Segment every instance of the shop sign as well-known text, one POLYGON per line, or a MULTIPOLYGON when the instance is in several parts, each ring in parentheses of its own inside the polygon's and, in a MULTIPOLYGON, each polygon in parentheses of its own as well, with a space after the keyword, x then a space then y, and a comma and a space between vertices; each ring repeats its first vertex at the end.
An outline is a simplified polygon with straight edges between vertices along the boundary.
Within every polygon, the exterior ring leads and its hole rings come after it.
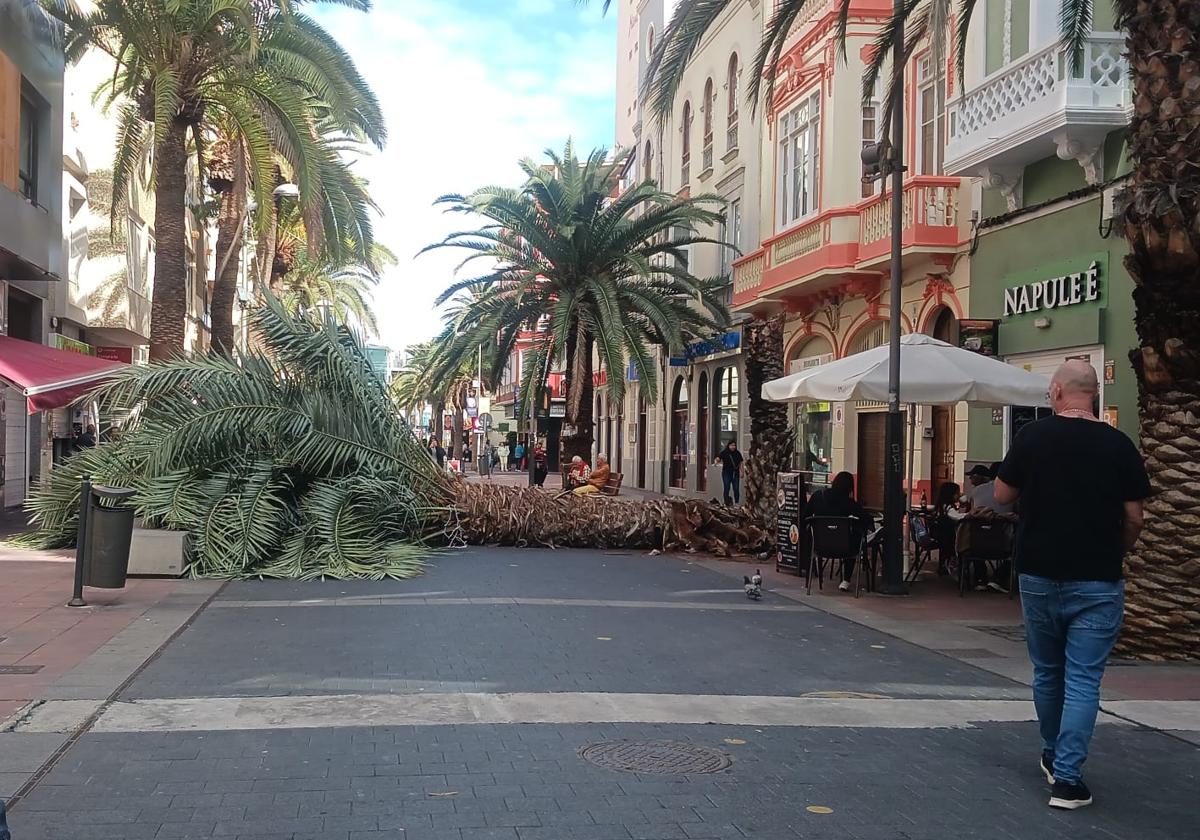
POLYGON ((689 361, 696 358, 734 350, 740 347, 741 334, 739 330, 734 330, 720 335, 694 341, 685 346, 685 358, 689 361))
POLYGON ((832 425, 839 428, 845 426, 845 412, 844 403, 841 402, 833 404, 832 419, 832 425))
POLYGON ((804 497, 800 490, 801 474, 788 472, 777 474, 777 494, 778 516, 777 525, 778 567, 799 571, 802 553, 801 549, 804 506, 804 497))
POLYGON ((638 373, 636 365, 633 360, 627 362, 626 377, 626 381, 631 382, 635 382, 639 381, 638 373))
POLYGON ((608 379, 608 375, 607 370, 601 370, 593 373, 592 376, 593 386, 598 388, 607 385, 608 379))
POLYGON ((810 369, 833 361, 833 353, 826 353, 817 355, 801 357, 792 360, 789 364, 787 373, 791 374, 810 369))
POLYGON ((549 418, 563 418, 566 416, 565 403, 552 403, 549 407, 549 418))
POLYGON ((1106 406, 1102 412, 1102 421, 1114 428, 1118 428, 1119 412, 1117 406, 1106 406))
POLYGON ((804 404, 804 411, 809 414, 818 413, 829 413, 831 404, 828 402, 812 402, 804 404))
POLYGON ((1104 384, 1109 385, 1114 384, 1115 380, 1115 361, 1110 359, 1104 362, 1104 384))
POLYGON ((1057 277, 1016 286, 1004 290, 1004 316, 1008 316, 1065 307, 1100 300, 1100 263, 1094 259, 1085 271, 1067 274, 1057 277))
POLYGON ((50 346, 63 351, 76 353, 83 355, 95 355, 92 346, 84 342, 73 339, 58 333, 52 333, 50 346))
POLYGON ((96 346, 94 349, 96 358, 112 361, 121 362, 127 364, 133 364, 133 348, 126 346, 96 346))
POLYGON ((960 320, 958 322, 959 344, 960 348, 986 356, 995 357, 997 353, 998 339, 998 320, 960 320))
POLYGON ((508 433, 510 430, 510 423, 506 422, 502 422, 497 424, 496 428, 498 432, 503 433, 508 433))

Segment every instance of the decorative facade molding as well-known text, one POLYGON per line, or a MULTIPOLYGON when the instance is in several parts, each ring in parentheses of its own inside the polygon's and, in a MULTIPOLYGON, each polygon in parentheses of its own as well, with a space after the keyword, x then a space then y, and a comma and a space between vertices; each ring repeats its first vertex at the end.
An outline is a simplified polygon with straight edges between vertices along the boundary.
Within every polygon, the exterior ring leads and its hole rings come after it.
POLYGON ((1084 140, 1066 131, 1053 135, 1052 139, 1056 146, 1056 153, 1058 158, 1065 161, 1074 160, 1083 168, 1087 184, 1092 185, 1100 183, 1103 177, 1103 138, 1096 140, 1084 140))
POLYGON ((999 190, 1006 200, 1007 207, 1009 212, 1017 210, 1022 206, 1023 178, 1023 167, 982 167, 981 172, 984 188, 999 190))

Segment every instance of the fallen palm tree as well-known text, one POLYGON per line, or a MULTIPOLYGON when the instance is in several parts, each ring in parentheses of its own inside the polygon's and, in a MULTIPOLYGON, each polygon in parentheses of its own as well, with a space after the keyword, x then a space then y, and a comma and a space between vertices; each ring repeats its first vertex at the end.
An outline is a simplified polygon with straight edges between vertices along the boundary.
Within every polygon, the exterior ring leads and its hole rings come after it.
POLYGON ((335 323, 290 314, 273 300, 254 315, 262 351, 237 362, 221 357, 200 357, 126 369, 96 395, 109 412, 130 416, 121 437, 80 453, 55 470, 33 492, 27 504, 38 530, 23 539, 31 548, 72 546, 76 533, 80 479, 135 488, 132 504, 145 525, 191 533, 190 573, 204 577, 373 578, 410 576, 419 570, 422 557, 438 547, 459 544, 669 549, 727 554, 761 549, 769 537, 744 514, 696 501, 553 497, 539 490, 469 484, 439 470, 408 426, 353 336, 335 323))

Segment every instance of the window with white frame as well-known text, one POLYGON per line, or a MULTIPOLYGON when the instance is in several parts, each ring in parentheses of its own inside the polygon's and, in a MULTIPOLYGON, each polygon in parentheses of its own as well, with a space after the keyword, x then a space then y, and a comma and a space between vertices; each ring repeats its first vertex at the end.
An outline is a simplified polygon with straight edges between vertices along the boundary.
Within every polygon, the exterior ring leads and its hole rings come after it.
POLYGON ((917 150, 917 173, 928 175, 942 175, 943 157, 945 143, 945 114, 946 80, 941 68, 934 68, 930 56, 925 56, 918 61, 918 118, 919 132, 917 150))
MULTIPOLYGON (((862 103, 861 142, 863 149, 879 141, 882 134, 883 100, 881 89, 881 81, 877 79, 871 100, 862 103)), ((861 188, 861 197, 867 198, 877 194, 881 191, 881 180, 877 179, 873 181, 863 181, 861 188)), ((866 176, 866 168, 864 164, 862 175, 866 176)))
POLYGON ((818 208, 820 125, 820 91, 807 97, 780 119, 779 137, 778 185, 780 225, 785 227, 815 212, 818 208))
POLYGON ((707 171, 713 168, 713 112, 715 101, 713 80, 709 78, 706 82, 704 90, 704 100, 702 104, 703 112, 702 170, 707 171))
POLYGON ((691 139, 690 131, 692 119, 692 107, 690 102, 684 102, 681 121, 682 143, 681 166, 681 186, 687 186, 690 182, 690 161, 691 139))
POLYGON ((726 147, 728 151, 738 148, 738 122, 739 116, 737 83, 738 79, 738 57, 736 53, 730 56, 728 67, 726 86, 728 100, 727 105, 728 114, 727 121, 727 139, 726 147))
POLYGON ((721 247, 720 251, 721 257, 721 274, 728 277, 731 273, 733 261, 739 257, 741 248, 742 214, 741 198, 731 199, 728 204, 722 221, 720 237, 721 241, 733 247, 721 247))

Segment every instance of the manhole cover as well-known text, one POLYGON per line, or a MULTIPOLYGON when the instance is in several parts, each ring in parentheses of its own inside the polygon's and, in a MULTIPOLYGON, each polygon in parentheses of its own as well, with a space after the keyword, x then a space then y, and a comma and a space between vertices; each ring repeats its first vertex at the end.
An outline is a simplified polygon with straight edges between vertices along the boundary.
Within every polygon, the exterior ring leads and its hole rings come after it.
POLYGON ((604 768, 627 772, 677 775, 717 773, 731 766, 732 758, 724 752, 715 749, 684 742, 651 740, 653 741, 615 741, 592 744, 579 749, 580 756, 591 763, 604 768))

